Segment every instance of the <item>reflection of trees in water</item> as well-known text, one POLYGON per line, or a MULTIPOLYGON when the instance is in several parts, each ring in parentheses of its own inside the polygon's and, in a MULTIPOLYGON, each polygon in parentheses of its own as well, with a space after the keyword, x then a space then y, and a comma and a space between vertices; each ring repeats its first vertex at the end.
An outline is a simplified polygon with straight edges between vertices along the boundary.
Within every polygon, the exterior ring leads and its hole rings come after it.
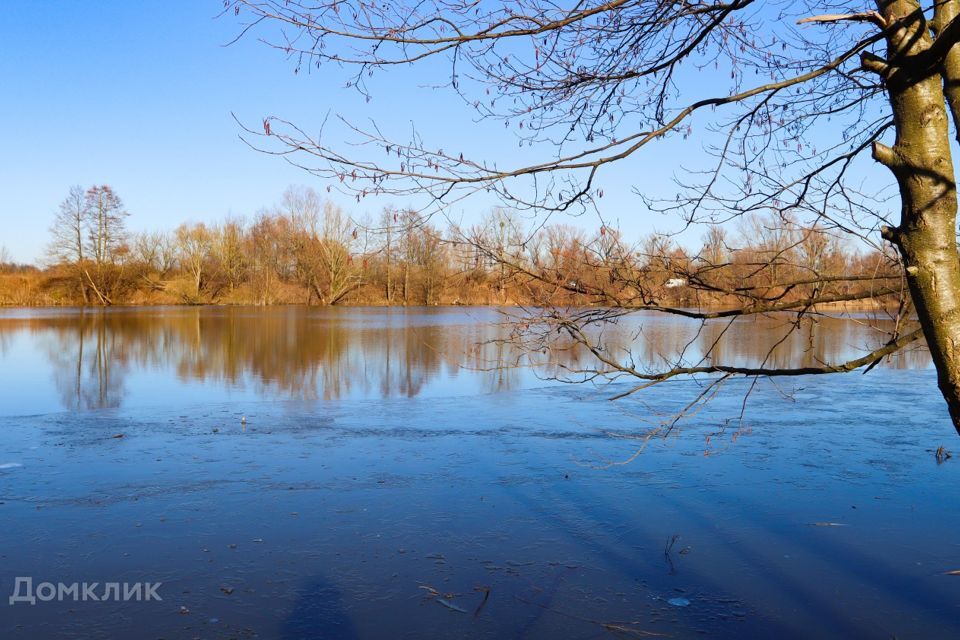
MULTIPOLYGON (((887 344, 895 322, 881 317, 837 317, 818 315, 805 318, 798 323, 784 315, 757 315, 732 321, 719 319, 702 321, 651 314, 634 316, 619 323, 602 326, 602 333, 593 332, 588 338, 617 360, 644 372, 676 366, 697 366, 709 364, 743 367, 791 368, 820 366, 839 363, 859 357, 887 344)), ((551 345, 551 351, 564 357, 551 365, 550 374, 559 377, 573 377, 570 372, 580 372, 581 376, 591 377, 597 373, 596 361, 580 342, 565 341, 562 336, 551 345)), ((901 369, 930 367, 929 353, 924 347, 900 350, 883 362, 883 366, 901 369)))
MULTIPOLYGON (((813 316, 803 319, 797 324, 796 319, 773 315, 755 317, 746 322, 739 318, 737 322, 710 322, 704 325, 699 337, 697 348, 693 350, 698 358, 709 352, 712 363, 746 367, 759 366, 782 369, 804 367, 812 368, 840 363, 857 358, 887 344, 894 329, 894 321, 875 318, 863 319, 822 316, 813 316)), ((912 349, 894 353, 884 365, 896 368, 916 368, 929 366, 929 353, 925 350, 912 349)))
MULTIPOLYGON (((174 371, 181 379, 214 382, 234 387, 251 386, 263 395, 311 400, 316 398, 417 396, 437 377, 449 378, 453 384, 472 382, 475 388, 489 393, 517 387, 523 371, 510 365, 538 365, 543 377, 566 377, 593 365, 592 355, 577 342, 539 354, 516 349, 509 337, 509 327, 473 318, 459 309, 398 310, 366 309, 329 310, 292 307, 267 309, 215 308, 104 311, 8 319, 0 324, 0 345, 16 330, 27 328, 44 338, 65 408, 117 407, 122 402, 124 377, 130 370, 159 369, 174 371)), ((635 322, 605 327, 601 341, 611 353, 630 354, 638 367, 658 366, 682 353, 685 361, 695 363, 707 352, 714 361, 738 365, 807 366, 839 361, 877 346, 884 338, 877 325, 823 316, 797 328, 776 317, 757 317, 748 322, 711 321, 703 325, 659 316, 641 317, 635 322)), ((891 365, 900 368, 929 366, 925 349, 897 353, 891 365)))
MULTIPOLYGON (((213 382, 236 387, 253 386, 260 394, 301 399, 334 399, 351 395, 374 396, 416 396, 437 375, 458 377, 462 368, 480 370, 476 363, 508 359, 504 345, 486 344, 477 352, 475 345, 495 338, 501 329, 465 318, 463 324, 449 325, 432 323, 431 314, 363 310, 333 311, 293 307, 272 309, 208 308, 157 310, 122 310, 26 318, 0 324, 0 335, 25 326, 45 339, 64 405, 69 408, 118 407, 123 394, 123 377, 131 368, 171 370, 181 379, 213 382)), ((493 391, 511 388, 516 382, 516 372, 493 370, 468 374, 480 377, 483 388, 493 391)))
POLYGON ((48 351, 54 370, 55 383, 64 407, 70 409, 89 409, 119 407, 123 396, 123 377, 129 365, 125 343, 109 330, 102 320, 104 315, 101 311, 70 316, 70 329, 47 332, 50 338, 48 351))

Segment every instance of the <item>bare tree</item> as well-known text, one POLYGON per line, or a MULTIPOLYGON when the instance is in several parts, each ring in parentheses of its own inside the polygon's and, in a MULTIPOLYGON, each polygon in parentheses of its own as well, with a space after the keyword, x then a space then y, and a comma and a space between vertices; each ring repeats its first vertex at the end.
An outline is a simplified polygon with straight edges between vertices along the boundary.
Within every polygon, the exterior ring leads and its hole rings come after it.
POLYGON ((402 276, 401 282, 403 303, 435 304, 437 296, 437 291, 447 272, 447 244, 442 240, 440 231, 413 210, 405 210, 399 214, 398 220, 401 226, 398 245, 401 262, 400 268, 402 276), (413 289, 418 289, 420 294, 415 298, 413 289))
POLYGON ((242 283, 247 267, 247 261, 244 251, 244 223, 240 220, 229 219, 214 228, 212 234, 213 252, 219 272, 226 281, 227 285, 232 292, 242 283))
POLYGON ((47 251, 50 260, 68 266, 76 280, 84 304, 90 303, 83 268, 88 214, 86 194, 82 187, 75 186, 70 189, 68 196, 61 202, 50 229, 52 238, 47 251))
POLYGON ((79 186, 72 187, 66 199, 61 203, 50 230, 52 237, 48 250, 48 255, 52 261, 68 266, 77 282, 84 304, 90 302, 92 292, 99 304, 106 305, 112 304, 114 293, 124 284, 123 264, 129 252, 125 222, 128 215, 119 197, 108 185, 93 186, 85 191, 79 186))
POLYGON ((249 248, 247 252, 250 257, 250 276, 257 303, 263 305, 272 304, 275 299, 277 282, 287 278, 292 271, 287 260, 284 242, 286 235, 284 228, 284 219, 273 216, 266 212, 260 212, 250 229, 247 241, 249 248))
POLYGON ((727 245, 727 233, 723 227, 715 225, 709 227, 703 239, 703 244, 698 257, 708 265, 713 266, 721 265, 726 262, 729 254, 729 249, 727 245))
POLYGON ((325 304, 334 305, 362 284, 362 271, 356 262, 357 242, 359 238, 359 230, 341 208, 329 202, 324 204, 322 231, 317 248, 323 275, 323 279, 317 289, 318 296, 325 304))
POLYGON ((201 291, 208 268, 213 248, 213 235, 204 223, 198 223, 193 225, 182 224, 176 229, 175 233, 179 264, 191 277, 193 285, 192 300, 199 303, 201 297, 201 291))
POLYGON ((122 282, 122 262, 128 252, 125 219, 129 214, 124 208, 122 201, 112 188, 106 185, 100 185, 89 188, 85 195, 85 214, 87 218, 87 255, 92 263, 90 268, 82 267, 87 282, 101 304, 106 305, 112 304, 115 290, 122 282))
POLYGON ((166 277, 177 267, 177 251, 175 234, 158 231, 138 233, 133 244, 136 258, 156 273, 161 279, 166 277))
POLYGON ((377 236, 381 245, 376 249, 381 259, 384 290, 384 294, 387 304, 391 304, 394 300, 395 290, 394 273, 396 257, 398 228, 400 224, 400 213, 395 207, 385 207, 381 213, 377 230, 377 236))
POLYGON ((288 189, 285 193, 281 207, 277 215, 284 220, 288 232, 285 241, 292 260, 298 281, 323 304, 334 305, 361 285, 361 274, 355 263, 354 247, 359 236, 358 230, 349 217, 338 207, 329 202, 324 203, 314 189, 301 187, 288 189))
POLYGON ((320 230, 322 223, 323 206, 319 195, 312 189, 304 187, 290 187, 284 192, 281 205, 275 214, 286 221, 287 234, 284 241, 293 263, 296 280, 306 289, 308 303, 312 301, 314 296, 321 300, 323 295, 320 286, 323 273, 320 244, 320 230))

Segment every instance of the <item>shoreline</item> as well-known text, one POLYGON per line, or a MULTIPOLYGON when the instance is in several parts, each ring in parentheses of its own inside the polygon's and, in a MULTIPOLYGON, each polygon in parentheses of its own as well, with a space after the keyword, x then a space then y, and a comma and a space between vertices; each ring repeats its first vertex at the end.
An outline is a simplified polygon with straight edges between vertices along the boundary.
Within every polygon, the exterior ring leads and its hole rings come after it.
MULTIPOLYGON (((265 304, 245 302, 214 302, 192 303, 161 302, 157 303, 119 303, 111 305, 53 304, 11 304, 0 301, 0 310, 57 309, 85 310, 194 308, 251 308, 264 309, 286 307, 295 307, 307 309, 337 309, 379 308, 404 309, 443 308, 508 308, 539 307, 532 303, 506 302, 502 303, 490 302, 411 304, 389 304, 378 302, 352 302, 330 305, 289 302, 280 302, 265 304)), ((807 313, 827 313, 876 311, 896 309, 897 304, 884 304, 877 301, 862 301, 857 303, 841 302, 817 304, 803 311, 807 313)), ((678 310, 712 312, 725 311, 737 309, 736 305, 713 304, 697 306, 677 305, 670 308, 678 310)), ((765 311, 742 314, 749 315, 802 312, 799 308, 795 309, 765 311)), ((630 312, 671 313, 648 307, 623 308, 630 312)), ((592 308, 602 309, 604 305, 589 304, 575 305, 558 305, 554 306, 583 309, 592 308)))

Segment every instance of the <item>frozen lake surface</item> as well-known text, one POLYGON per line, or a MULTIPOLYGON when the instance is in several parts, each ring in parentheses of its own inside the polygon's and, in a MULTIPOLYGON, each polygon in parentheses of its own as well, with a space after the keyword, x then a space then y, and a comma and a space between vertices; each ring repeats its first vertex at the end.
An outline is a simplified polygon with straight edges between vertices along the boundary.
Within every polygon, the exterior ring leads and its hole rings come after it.
MULTIPOLYGON (((549 379, 550 367, 500 370, 488 364, 509 355, 493 339, 503 334, 492 309, 179 309, 79 311, 7 311, 0 314, 0 506, 4 534, 0 538, 0 638, 603 638, 607 637, 960 638, 960 577, 945 573, 960 568, 960 456, 937 465, 936 447, 960 450, 923 352, 907 354, 868 373, 803 378, 757 385, 742 423, 736 422, 749 381, 729 382, 724 393, 666 439, 642 440, 645 430, 697 393, 695 383, 683 379, 613 403, 606 399, 629 386, 563 385, 549 379), (9 602, 17 576, 52 583, 160 583, 161 602, 9 602)), ((822 325, 815 344, 801 338, 781 356, 787 361, 837 359, 874 338, 860 322, 840 320, 822 325)), ((758 324, 730 337, 729 357, 748 361, 763 351, 758 329, 776 336, 776 324, 758 324)), ((649 319, 643 338, 669 346, 689 339, 678 320, 649 319)))

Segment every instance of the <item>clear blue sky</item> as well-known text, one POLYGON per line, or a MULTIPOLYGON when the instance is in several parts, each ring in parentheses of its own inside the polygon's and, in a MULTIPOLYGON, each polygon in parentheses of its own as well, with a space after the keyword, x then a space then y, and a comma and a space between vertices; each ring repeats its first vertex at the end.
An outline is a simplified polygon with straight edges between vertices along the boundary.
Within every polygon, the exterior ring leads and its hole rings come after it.
MULTIPOLYGON (((455 96, 425 87, 427 68, 379 77, 373 102, 367 104, 357 93, 344 88, 345 74, 333 68, 297 76, 282 55, 249 38, 229 47, 222 46, 239 32, 233 16, 215 19, 222 5, 218 0, 39 2, 10 0, 2 4, 0 74, 4 87, 0 110, 2 149, 0 163, 0 241, 19 262, 41 258, 52 215, 71 185, 111 184, 131 211, 130 229, 169 229, 184 221, 216 221, 228 215, 249 215, 277 201, 289 184, 310 184, 322 192, 325 185, 279 160, 256 153, 241 142, 231 112, 253 125, 266 115, 283 116, 308 128, 318 127, 327 111, 371 118, 405 137, 412 119, 427 138, 443 143, 455 132, 462 146, 502 160, 504 149, 518 152, 516 140, 497 125, 474 125, 471 113, 455 96)), ((629 192, 629 179, 606 184, 604 204, 633 231, 650 230, 663 219, 641 222, 628 209, 641 205, 629 192)), ((489 207, 489 202, 466 202, 461 213, 467 220, 489 207)), ((345 201, 351 212, 364 213, 345 201)))
POLYGON ((285 185, 306 180, 301 172, 250 150, 237 139, 238 129, 230 114, 253 121, 267 113, 287 111, 307 117, 312 111, 304 105, 315 105, 318 113, 328 89, 319 77, 295 78, 284 61, 252 40, 227 48, 220 46, 234 35, 238 25, 230 19, 215 20, 220 2, 175 0, 170 2, 4 2, 0 31, 4 53, 0 60, 5 95, 0 105, 3 127, 0 163, 0 240, 17 260, 28 261, 41 256, 52 214, 72 184, 108 183, 116 188, 132 214, 129 222, 132 229, 171 228, 183 220, 215 220, 229 214, 248 214, 277 200, 285 185))
MULTIPOLYGON (((368 105, 358 93, 343 87, 347 74, 332 67, 297 76, 283 55, 250 38, 224 48, 239 31, 239 23, 231 16, 215 19, 223 5, 219 0, 119 1, 84 2, 8 0, 2 4, 0 73, 4 97, 0 104, 0 241, 19 262, 41 259, 52 215, 71 185, 111 184, 131 211, 131 230, 170 229, 184 221, 218 221, 228 215, 247 216, 278 201, 288 184, 309 184, 325 194, 325 184, 278 159, 254 152, 238 139, 239 129, 230 112, 255 127, 268 114, 283 117, 314 131, 328 112, 346 114, 361 122, 370 117, 387 131, 406 139, 413 120, 426 141, 448 149, 457 146, 473 157, 493 158, 502 166, 530 159, 528 149, 518 149, 516 139, 498 123, 473 123, 473 113, 455 95, 423 86, 438 79, 429 65, 383 74, 374 80, 374 99, 368 105)), ((602 214, 634 238, 655 229, 666 230, 677 223, 646 213, 631 187, 674 192, 669 179, 691 152, 689 142, 683 156, 668 144, 601 174, 600 184, 605 192, 602 214)), ((478 200, 465 202, 454 215, 475 220, 491 203, 478 200)), ((374 213, 383 203, 342 203, 352 214, 374 213)), ((595 218, 578 222, 595 229, 595 218)))

